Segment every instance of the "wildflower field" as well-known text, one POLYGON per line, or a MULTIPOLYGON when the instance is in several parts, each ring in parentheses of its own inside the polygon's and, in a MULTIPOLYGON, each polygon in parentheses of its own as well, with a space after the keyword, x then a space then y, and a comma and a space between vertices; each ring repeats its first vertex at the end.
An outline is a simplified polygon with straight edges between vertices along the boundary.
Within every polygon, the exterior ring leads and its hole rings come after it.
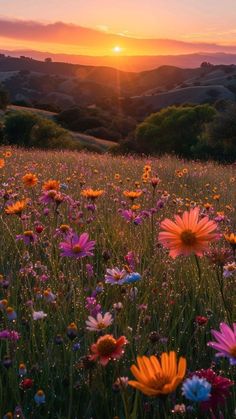
POLYGON ((2 148, 0 152, 0 203, 1 207, 0 224, 1 233, 0 272, 0 418, 102 419, 201 418, 235 418, 236 338, 235 282, 236 276, 236 171, 235 166, 222 166, 211 163, 185 162, 173 157, 151 158, 116 157, 83 153, 30 151, 2 148))

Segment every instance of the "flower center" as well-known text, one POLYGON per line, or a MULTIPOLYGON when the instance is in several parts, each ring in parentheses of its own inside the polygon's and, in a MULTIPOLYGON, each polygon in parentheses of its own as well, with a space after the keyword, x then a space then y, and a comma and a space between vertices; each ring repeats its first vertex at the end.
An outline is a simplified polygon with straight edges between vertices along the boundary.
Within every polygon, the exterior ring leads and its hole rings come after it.
POLYGON ((192 232, 192 230, 188 229, 182 232, 180 236, 183 243, 188 246, 191 246, 195 244, 197 239, 196 238, 196 233, 192 232))
POLYGON ((100 355, 103 356, 110 356, 114 351, 116 347, 116 341, 113 337, 109 336, 105 336, 101 338, 100 338, 97 344, 97 348, 100 355))
POLYGON ((150 383, 151 387, 153 387, 157 390, 161 389, 166 384, 169 382, 167 376, 159 374, 155 374, 155 375, 152 379, 151 377, 150 383))
POLYGON ((80 245, 79 244, 75 244, 72 249, 74 253, 78 254, 79 253, 80 253, 82 249, 80 245))
POLYGON ((102 321, 97 323, 97 328, 101 330, 102 329, 106 328, 106 324, 102 321))
POLYGON ((115 281, 119 281, 121 279, 122 275, 117 273, 113 275, 115 276, 114 277, 115 281))
POLYGON ((33 231, 24 231, 24 236, 29 237, 33 236, 33 231))
POLYGON ((236 345, 233 345, 230 349, 229 351, 230 355, 234 358, 236 358, 236 345))

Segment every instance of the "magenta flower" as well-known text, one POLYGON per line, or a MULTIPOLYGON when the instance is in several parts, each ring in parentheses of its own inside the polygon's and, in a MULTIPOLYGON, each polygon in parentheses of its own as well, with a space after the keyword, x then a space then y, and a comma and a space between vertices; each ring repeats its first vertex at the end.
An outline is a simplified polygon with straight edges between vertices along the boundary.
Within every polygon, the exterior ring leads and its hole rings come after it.
POLYGON ((224 405, 229 394, 230 387, 234 384, 230 379, 221 376, 216 374, 211 368, 206 370, 202 369, 195 372, 190 376, 198 376, 199 378, 203 378, 207 380, 211 385, 211 389, 210 396, 209 400, 201 402, 200 406, 203 411, 206 411, 210 410, 215 411, 219 405, 224 405))
POLYGON ((17 235, 16 238, 17 242, 19 240, 23 240, 26 245, 34 244, 37 240, 37 236, 32 232, 34 231, 29 230, 28 231, 24 231, 23 234, 17 235))
POLYGON ((131 210, 124 210, 121 212, 121 216, 129 223, 134 223, 135 225, 139 225, 141 224, 143 220, 141 215, 139 215, 133 211, 131 210))
POLYGON ((232 329, 225 323, 221 323, 220 326, 220 332, 215 330, 211 330, 212 335, 216 340, 216 342, 208 342, 208 346, 209 346, 218 351, 216 355, 218 357, 226 357, 230 359, 231 366, 232 365, 236 365, 236 323, 233 323, 233 329, 232 329))
POLYGON ((14 331, 13 331, 6 329, 7 330, 0 331, 0 340, 1 340, 18 341, 20 338, 20 334, 18 332, 14 331))
POLYGON ((73 233, 71 236, 67 237, 65 241, 60 243, 59 247, 61 251, 61 256, 66 257, 72 257, 78 259, 88 256, 94 256, 93 252, 92 252, 95 246, 95 241, 89 241, 89 237, 88 233, 84 233, 79 236, 77 234, 73 233))

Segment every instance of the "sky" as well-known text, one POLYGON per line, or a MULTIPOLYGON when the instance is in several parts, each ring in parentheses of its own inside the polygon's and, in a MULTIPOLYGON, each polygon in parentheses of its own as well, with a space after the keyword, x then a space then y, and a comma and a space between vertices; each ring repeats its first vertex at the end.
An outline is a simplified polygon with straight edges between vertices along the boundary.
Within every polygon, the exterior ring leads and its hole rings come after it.
MULTIPOLYGON (((141 46, 130 41, 126 42, 126 38, 153 39, 169 39, 183 41, 189 43, 216 43, 222 45, 236 45, 236 0, 39 0, 0 0, 0 47, 13 48, 46 49, 53 52, 64 52, 82 54, 145 54, 146 43, 141 46), (85 35, 81 39, 80 27, 90 28, 99 31, 85 35), (22 27, 23 22, 28 32, 27 36, 22 27), (103 38, 99 38, 99 32, 107 36, 103 38), (37 21, 46 26, 37 27, 37 21), (52 25, 58 22, 63 22, 61 26, 52 25), (120 35, 112 38, 111 34, 120 35), (41 32, 41 40, 37 31, 41 32), (89 42, 84 38, 89 36, 89 42), (93 36, 95 42, 90 42, 93 36), (48 34, 50 31, 50 36, 42 36, 48 34), (98 36, 97 46, 95 40, 98 36), (12 20, 16 25, 12 25, 12 20)), ((156 51, 157 45, 148 47, 146 52, 152 54, 156 51)))

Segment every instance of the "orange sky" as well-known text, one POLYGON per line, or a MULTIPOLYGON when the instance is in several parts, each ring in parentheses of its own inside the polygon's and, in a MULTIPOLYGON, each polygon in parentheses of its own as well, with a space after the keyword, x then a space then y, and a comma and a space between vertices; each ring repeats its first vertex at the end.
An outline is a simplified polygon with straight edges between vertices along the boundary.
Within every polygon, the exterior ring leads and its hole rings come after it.
POLYGON ((210 44, 215 43, 222 45, 236 45, 236 4, 235 0, 122 0, 39 0, 0 0, 0 47, 7 49, 31 49, 72 54, 95 55, 131 55, 181 53, 204 50, 208 51, 213 49, 209 45, 205 48, 201 44, 202 42, 210 44), (150 39, 172 39, 194 44, 191 48, 186 44, 159 45, 150 39), (82 30, 81 27, 94 29, 94 32, 82 30), (36 22, 44 23, 44 27, 36 22), (63 22, 60 26, 57 22, 63 22))

